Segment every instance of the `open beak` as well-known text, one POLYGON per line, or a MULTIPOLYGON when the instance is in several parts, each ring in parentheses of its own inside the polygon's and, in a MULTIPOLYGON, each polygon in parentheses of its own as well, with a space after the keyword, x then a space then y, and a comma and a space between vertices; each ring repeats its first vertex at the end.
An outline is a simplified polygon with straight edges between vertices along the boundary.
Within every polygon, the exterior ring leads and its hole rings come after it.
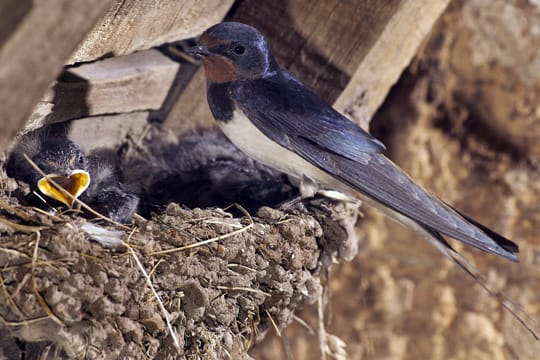
POLYGON ((42 193, 66 205, 71 208, 74 202, 74 199, 81 195, 86 190, 90 183, 90 177, 89 173, 83 170, 74 170, 68 177, 56 174, 49 174, 38 181, 37 186, 42 193), (51 179, 71 194, 73 198, 71 198, 65 194, 48 180, 51 179))
POLYGON ((186 53, 194 55, 203 56, 208 56, 212 54, 208 49, 207 47, 203 45, 199 45, 199 46, 192 47, 190 48, 185 50, 186 53))

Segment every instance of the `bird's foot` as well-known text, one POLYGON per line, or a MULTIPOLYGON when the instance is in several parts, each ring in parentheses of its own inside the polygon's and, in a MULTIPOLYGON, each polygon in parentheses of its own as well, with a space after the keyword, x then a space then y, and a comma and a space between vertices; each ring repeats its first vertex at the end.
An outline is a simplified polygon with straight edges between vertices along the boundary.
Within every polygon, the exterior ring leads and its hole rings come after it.
POLYGON ((278 209, 285 212, 290 212, 293 210, 298 210, 302 212, 306 212, 307 210, 306 206, 304 202, 304 201, 310 199, 308 198, 307 198, 302 195, 299 195, 283 202, 278 205, 278 209))

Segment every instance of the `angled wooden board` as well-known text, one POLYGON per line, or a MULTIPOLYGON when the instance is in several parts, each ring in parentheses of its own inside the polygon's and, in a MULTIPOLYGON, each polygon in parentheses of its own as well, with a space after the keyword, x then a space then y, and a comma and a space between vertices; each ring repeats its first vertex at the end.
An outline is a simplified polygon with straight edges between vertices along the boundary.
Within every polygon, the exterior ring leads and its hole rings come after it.
POLYGON ((65 62, 87 32, 105 11, 109 4, 107 0, 98 0, 90 2, 81 0, 54 0, 56 1, 23 2, 16 4, 12 0, 2 4, 0 14, 0 84, 0 151, 5 150, 17 131, 21 128, 34 107, 47 88, 60 72, 65 62))
POLYGON ((189 0, 150 1, 130 0, 115 1, 115 3, 100 20, 88 34, 82 44, 72 56, 69 62, 71 63, 94 60, 106 55, 124 55, 139 50, 146 49, 166 43, 195 36, 211 25, 221 21, 234 2, 233 0, 201 0, 197 1, 189 0))

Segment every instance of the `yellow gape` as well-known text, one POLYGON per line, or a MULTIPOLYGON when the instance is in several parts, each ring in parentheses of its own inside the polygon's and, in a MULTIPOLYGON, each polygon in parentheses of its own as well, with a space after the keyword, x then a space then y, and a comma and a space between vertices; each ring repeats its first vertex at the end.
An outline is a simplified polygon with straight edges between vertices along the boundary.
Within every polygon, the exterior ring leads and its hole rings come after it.
POLYGON ((83 170, 74 170, 69 177, 67 177, 55 174, 49 174, 39 180, 37 185, 39 190, 44 194, 67 205, 68 207, 72 207, 75 198, 81 195, 86 190, 90 183, 90 177, 89 173, 83 170), (65 194, 48 180, 51 179, 71 194, 74 198, 71 198, 65 194))

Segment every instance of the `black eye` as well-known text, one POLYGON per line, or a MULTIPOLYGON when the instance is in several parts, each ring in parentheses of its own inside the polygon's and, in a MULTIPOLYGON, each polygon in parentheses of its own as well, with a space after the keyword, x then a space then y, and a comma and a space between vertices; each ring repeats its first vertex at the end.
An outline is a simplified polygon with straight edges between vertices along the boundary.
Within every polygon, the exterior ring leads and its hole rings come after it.
POLYGON ((83 164, 84 162, 84 158, 82 155, 78 157, 78 162, 79 164, 83 164))
POLYGON ((233 52, 238 55, 240 55, 244 54, 246 49, 245 48, 244 46, 239 45, 235 47, 234 46, 233 52))

